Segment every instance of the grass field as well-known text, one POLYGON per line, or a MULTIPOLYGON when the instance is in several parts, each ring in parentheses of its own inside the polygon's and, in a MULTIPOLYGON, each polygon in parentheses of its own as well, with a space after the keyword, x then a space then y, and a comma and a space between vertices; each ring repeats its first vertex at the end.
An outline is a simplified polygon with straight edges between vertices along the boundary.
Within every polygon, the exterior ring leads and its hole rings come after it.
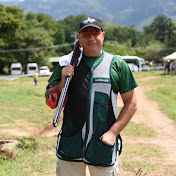
MULTIPOLYGON (((1 109, 0 114, 0 130, 13 130, 24 129, 28 128, 32 135, 32 130, 36 128, 39 132, 43 127, 45 125, 52 122, 52 119, 54 115, 54 111, 51 110, 46 106, 44 96, 45 88, 47 84, 48 77, 39 77, 39 88, 33 88, 33 77, 24 77, 17 80, 3 82, 5 81, 0 80, 0 105, 1 109)), ((14 153, 10 152, 4 155, 1 152, 0 161, 0 176, 36 176, 51 175, 51 170, 55 167, 57 159, 55 155, 56 139, 55 137, 48 138, 40 136, 28 136, 16 137, 16 135, 6 133, 6 134, 0 132, 0 139, 16 139, 20 142, 20 146, 15 148, 13 152, 14 153)))
MULTIPOLYGON (((36 135, 17 137, 15 135, 7 133, 2 133, 3 130, 11 130, 31 128, 31 131, 36 128, 39 132, 46 124, 53 122, 54 111, 48 108, 45 103, 44 94, 47 83, 48 77, 39 77, 39 88, 33 88, 33 80, 31 77, 23 78, 11 81, 5 81, 0 79, 0 108, 1 106, 0 115, 0 139, 4 140, 7 139, 15 139, 19 141, 20 145, 14 149, 12 153, 1 153, 0 158, 0 176, 51 176, 51 170, 55 167, 57 159, 55 155, 55 150, 57 139, 57 137, 45 137, 40 135, 34 136, 36 135)), ((176 87, 176 76, 169 76, 162 75, 162 72, 154 71, 148 72, 134 73, 135 76, 139 84, 145 84, 149 88, 145 95, 159 102, 161 110, 176 122, 176 103, 174 103, 176 99, 176 91, 174 91, 176 87), (152 77, 154 79, 146 79, 152 77)), ((148 145, 141 145, 137 144, 135 145, 124 145, 123 158, 122 156, 123 165, 132 171, 142 168, 147 171, 156 170, 161 164, 162 160, 162 151, 158 148, 148 145), (142 158, 142 162, 138 162, 134 157, 138 157, 142 158), (150 158, 155 158, 155 162, 151 162, 150 158)), ((151 128, 141 124, 130 123, 123 132, 122 134, 128 137, 132 136, 145 137, 152 137, 156 135, 151 128)))

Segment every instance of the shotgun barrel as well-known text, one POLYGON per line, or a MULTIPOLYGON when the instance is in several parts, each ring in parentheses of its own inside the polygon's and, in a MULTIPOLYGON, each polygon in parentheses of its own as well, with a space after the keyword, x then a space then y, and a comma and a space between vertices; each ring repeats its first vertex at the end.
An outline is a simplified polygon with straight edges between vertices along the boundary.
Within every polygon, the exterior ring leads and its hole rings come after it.
MULTIPOLYGON (((65 98, 67 91, 70 81, 70 77, 66 77, 63 88, 62 89, 59 99, 55 114, 53 121, 53 126, 56 127, 57 127, 59 119, 62 109, 65 98)), ((74 69, 76 67, 77 63, 80 53, 80 45, 79 40, 78 40, 75 45, 74 48, 73 53, 70 64, 73 65, 74 69)))

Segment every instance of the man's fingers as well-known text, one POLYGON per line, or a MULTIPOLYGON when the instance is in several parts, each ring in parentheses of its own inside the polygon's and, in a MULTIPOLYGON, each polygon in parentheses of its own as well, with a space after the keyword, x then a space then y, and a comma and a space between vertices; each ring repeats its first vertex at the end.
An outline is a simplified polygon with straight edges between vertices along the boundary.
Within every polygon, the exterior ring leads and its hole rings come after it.
POLYGON ((64 67, 62 73, 63 77, 65 77, 69 76, 71 79, 74 74, 74 70, 72 65, 68 65, 64 67))

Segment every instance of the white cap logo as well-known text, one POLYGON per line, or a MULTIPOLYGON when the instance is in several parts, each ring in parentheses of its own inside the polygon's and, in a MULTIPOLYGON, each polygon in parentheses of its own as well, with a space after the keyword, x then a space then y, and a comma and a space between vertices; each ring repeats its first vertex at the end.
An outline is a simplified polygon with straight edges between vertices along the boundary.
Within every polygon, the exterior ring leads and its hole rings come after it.
POLYGON ((91 23, 95 22, 96 20, 89 17, 87 17, 89 18, 83 21, 84 24, 91 23))

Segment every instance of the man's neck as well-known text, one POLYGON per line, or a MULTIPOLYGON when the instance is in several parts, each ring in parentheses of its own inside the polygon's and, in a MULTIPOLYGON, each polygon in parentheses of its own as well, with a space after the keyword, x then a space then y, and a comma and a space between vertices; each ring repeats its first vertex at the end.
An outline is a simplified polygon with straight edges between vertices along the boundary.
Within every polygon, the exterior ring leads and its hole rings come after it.
POLYGON ((102 50, 99 52, 84 52, 84 51, 83 49, 83 54, 88 57, 98 57, 102 54, 102 50))

